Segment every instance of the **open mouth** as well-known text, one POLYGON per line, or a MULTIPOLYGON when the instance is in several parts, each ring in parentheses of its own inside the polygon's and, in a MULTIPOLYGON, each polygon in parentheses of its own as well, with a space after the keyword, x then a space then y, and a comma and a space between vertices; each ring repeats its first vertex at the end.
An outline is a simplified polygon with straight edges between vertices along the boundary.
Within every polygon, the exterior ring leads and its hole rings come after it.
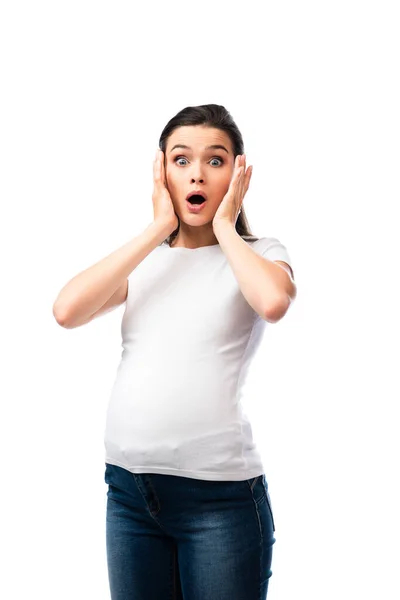
POLYGON ((199 194, 193 194, 195 195, 191 195, 187 200, 190 204, 197 205, 204 203, 206 200, 206 198, 199 194))
POLYGON ((203 196, 199 195, 192 195, 191 197, 187 199, 187 205, 189 212, 196 213, 200 212, 204 207, 207 201, 203 196))

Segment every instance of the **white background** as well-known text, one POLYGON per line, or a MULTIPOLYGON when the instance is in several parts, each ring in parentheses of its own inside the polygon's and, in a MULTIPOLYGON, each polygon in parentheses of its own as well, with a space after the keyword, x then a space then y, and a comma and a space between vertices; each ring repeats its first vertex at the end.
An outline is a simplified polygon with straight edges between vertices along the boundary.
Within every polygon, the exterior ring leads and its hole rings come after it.
POLYGON ((399 426, 395 413, 399 403, 398 367, 399 165, 399 25, 394 2, 223 2, 140 4, 126 1, 4 2, 0 10, 1 278, 1 534, 2 570, 0 596, 6 599, 109 600, 105 543, 106 493, 103 436, 107 403, 121 354, 120 327, 124 306, 78 329, 66 330, 59 326, 51 313, 54 300, 67 281, 140 233, 152 220, 153 159, 162 128, 184 106, 217 103, 228 108, 244 136, 247 164, 255 167, 244 205, 254 235, 277 237, 289 249, 299 295, 283 320, 269 327, 253 366, 250 384, 259 400, 246 407, 264 463, 275 518, 276 536, 268 600, 399 599, 399 426))

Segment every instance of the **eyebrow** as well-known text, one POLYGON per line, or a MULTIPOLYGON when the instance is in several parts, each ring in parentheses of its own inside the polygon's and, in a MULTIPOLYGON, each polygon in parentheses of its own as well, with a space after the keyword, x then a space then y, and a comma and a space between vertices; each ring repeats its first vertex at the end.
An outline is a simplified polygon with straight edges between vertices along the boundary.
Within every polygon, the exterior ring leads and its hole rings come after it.
MULTIPOLYGON (((223 145, 215 144, 214 145, 210 145, 205 148, 207 150, 213 149, 214 150, 219 149, 223 150, 229 154, 229 152, 223 145)), ((178 148, 181 148, 190 150, 192 149, 188 146, 183 144, 177 144, 173 146, 173 147, 170 151, 171 153, 174 149, 178 148)))

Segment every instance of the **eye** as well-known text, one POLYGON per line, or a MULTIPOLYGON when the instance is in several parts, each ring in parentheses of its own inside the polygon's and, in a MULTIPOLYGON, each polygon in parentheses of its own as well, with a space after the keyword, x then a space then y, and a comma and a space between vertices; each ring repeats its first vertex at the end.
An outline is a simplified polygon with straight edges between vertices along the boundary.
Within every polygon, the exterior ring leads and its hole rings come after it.
MULTIPOLYGON (((224 161, 222 157, 216 156, 210 160, 210 162, 216 160, 220 161, 221 165, 225 162, 224 161)), ((179 156, 175 158, 174 161, 175 162, 182 160, 188 160, 183 156, 179 156)), ((183 166, 185 165, 180 165, 183 166)))
POLYGON ((222 165, 224 161, 223 160, 221 157, 214 157, 210 160, 219 160, 221 163, 222 165))
POLYGON ((174 162, 176 162, 180 160, 187 160, 183 157, 176 157, 174 160, 174 162))

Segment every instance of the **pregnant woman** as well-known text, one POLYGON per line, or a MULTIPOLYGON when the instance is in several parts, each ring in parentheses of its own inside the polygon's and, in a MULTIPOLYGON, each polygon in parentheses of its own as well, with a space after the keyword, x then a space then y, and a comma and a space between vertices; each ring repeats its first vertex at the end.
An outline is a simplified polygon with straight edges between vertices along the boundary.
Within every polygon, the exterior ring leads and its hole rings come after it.
MULTIPOLYGON (((122 355, 108 405, 105 434, 105 481, 107 485, 106 546, 111 600, 265 600, 270 579, 275 526, 264 466, 252 437, 252 428, 242 406, 246 376, 266 326, 282 319, 297 294, 288 250, 277 238, 252 236, 242 203, 249 186, 253 167, 247 167, 242 135, 226 108, 213 104, 184 108, 169 121, 162 132, 153 166, 154 188, 152 200, 155 219, 142 233, 68 282, 57 298, 53 310, 57 322, 65 328, 79 327, 125 302, 122 324, 122 355)), ((260 387, 260 401, 265 402, 265 395, 260 387)))

